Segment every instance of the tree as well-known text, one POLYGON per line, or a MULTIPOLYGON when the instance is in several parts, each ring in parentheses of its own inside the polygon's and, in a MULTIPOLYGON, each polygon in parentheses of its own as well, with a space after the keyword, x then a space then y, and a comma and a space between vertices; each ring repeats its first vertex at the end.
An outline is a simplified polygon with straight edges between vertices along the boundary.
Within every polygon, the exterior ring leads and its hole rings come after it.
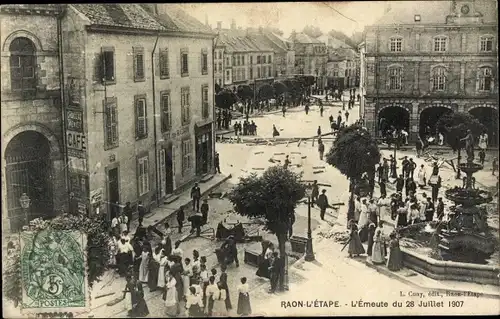
POLYGON ((309 36, 313 38, 317 38, 324 34, 323 33, 318 27, 310 25, 306 25, 308 26, 305 26, 302 32, 309 36))
POLYGON ((235 93, 229 90, 224 89, 215 95, 215 103, 217 107, 225 109, 230 109, 234 103, 235 103, 239 100, 238 99, 235 93))
POLYGON ((262 85, 259 89, 258 93, 259 99, 264 100, 272 99, 274 96, 274 90, 272 86, 268 84, 262 85))
POLYGON ((281 82, 279 81, 277 81, 273 83, 273 87, 275 95, 276 100, 278 101, 281 97, 285 95, 285 94, 288 90, 287 86, 281 82))
MULTIPOLYGON (((240 178, 239 182, 233 190, 229 193, 228 198, 234 206, 234 210, 239 214, 251 218, 261 218, 265 220, 265 228, 277 237, 280 254, 286 260, 285 244, 291 219, 295 212, 296 205, 305 197, 305 185, 302 181, 302 174, 298 174, 287 169, 281 166, 273 166, 269 168, 260 176, 253 174, 247 177, 240 178)), ((280 278, 279 289, 283 290, 284 270, 282 269, 280 278)))
POLYGON ((222 89, 218 83, 215 83, 215 88, 214 86, 215 92, 216 94, 220 92, 222 89))
MULTIPOLYGON (((50 220, 36 219, 30 222, 31 230, 38 231, 50 228, 57 230, 75 230, 83 232, 87 235, 87 258, 88 280, 89 287, 92 287, 94 283, 99 281, 99 279, 107 269, 109 258, 109 244, 110 236, 108 230, 108 224, 103 215, 95 215, 91 216, 63 214, 56 217, 50 220)), ((20 271, 21 257, 20 244, 17 237, 15 242, 12 241, 14 248, 10 249, 7 255, 7 259, 4 263, 5 268, 4 277, 5 296, 17 305, 22 300, 21 277, 20 271)))
MULTIPOLYGON (((461 112, 451 112, 442 116, 438 119, 437 126, 438 132, 442 133, 446 142, 453 150, 457 152, 457 165, 460 164, 461 156, 461 149, 465 147, 465 142, 460 140, 467 135, 467 130, 470 130, 474 136, 478 136, 485 130, 485 126, 469 113, 461 112)), ((460 170, 457 168, 457 178, 460 178, 460 170)))
POLYGON ((335 167, 350 180, 350 190, 351 194, 348 213, 348 220, 353 215, 354 192, 357 185, 361 180, 361 176, 365 173, 371 174, 375 172, 375 165, 379 163, 381 155, 376 140, 372 138, 368 130, 359 125, 351 125, 340 130, 334 143, 329 151, 326 155, 326 159, 327 163, 335 167))

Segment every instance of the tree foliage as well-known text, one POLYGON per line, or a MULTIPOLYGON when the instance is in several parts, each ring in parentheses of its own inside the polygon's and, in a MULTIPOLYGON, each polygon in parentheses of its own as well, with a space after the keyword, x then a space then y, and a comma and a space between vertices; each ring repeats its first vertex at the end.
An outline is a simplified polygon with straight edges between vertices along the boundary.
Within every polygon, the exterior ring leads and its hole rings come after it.
POLYGON ((461 141, 467 134, 467 130, 471 130, 472 134, 476 137, 480 135, 485 130, 485 126, 469 113, 461 112, 451 112, 440 117, 437 123, 437 128, 440 133, 442 133, 445 138, 446 143, 449 144, 452 149, 456 151, 465 147, 465 141, 461 141))
POLYGON ((217 107, 225 109, 228 109, 232 107, 232 105, 238 101, 238 99, 235 93, 229 90, 224 89, 215 95, 215 103, 217 107))
POLYGON ((279 81, 277 81, 273 83, 273 87, 275 95, 278 96, 282 95, 283 94, 288 91, 288 89, 286 85, 279 81))
POLYGON ((214 89, 216 94, 218 93, 222 90, 221 86, 217 83, 215 83, 214 89))
POLYGON ((306 25, 308 26, 305 26, 302 32, 309 36, 313 38, 317 38, 324 34, 323 33, 318 27, 310 25, 306 25))
POLYGON ((305 195, 305 186, 301 180, 302 176, 281 166, 272 166, 265 171, 261 176, 254 174, 241 178, 239 182, 233 190, 229 193, 228 198, 234 206, 234 209, 238 214, 252 218, 263 218, 266 223, 266 229, 272 233, 278 235, 286 233, 287 229, 286 226, 298 203, 305 195))
MULTIPOLYGON (((108 224, 104 217, 100 215, 87 216, 63 214, 50 220, 37 219, 30 221, 30 230, 34 231, 38 231, 50 228, 57 230, 74 230, 84 232, 87 236, 87 259, 88 281, 89 287, 93 287, 93 283, 97 282, 107 269, 109 258, 109 244, 110 236, 108 230, 108 224)), ((22 299, 20 264, 21 264, 21 255, 19 237, 17 236, 15 241, 12 239, 13 248, 9 249, 5 262, 4 282, 5 296, 18 304, 22 299)))
POLYGON ((248 85, 239 85, 237 89, 237 94, 240 99, 244 100, 251 99, 254 97, 254 93, 252 88, 248 85))
POLYGON ((265 84, 259 88, 258 95, 261 100, 265 100, 274 98, 274 90, 272 86, 268 84, 265 84))
POLYGON ((344 175, 351 179, 359 179, 364 172, 373 172, 375 165, 379 163, 381 155, 376 141, 365 128, 359 125, 351 125, 340 130, 332 147, 326 155, 326 159, 327 163, 335 167, 344 175))
POLYGON ((357 48, 357 45, 362 42, 362 41, 358 43, 341 31, 333 30, 332 30, 328 32, 328 36, 329 35, 334 38, 342 41, 353 48, 357 48))

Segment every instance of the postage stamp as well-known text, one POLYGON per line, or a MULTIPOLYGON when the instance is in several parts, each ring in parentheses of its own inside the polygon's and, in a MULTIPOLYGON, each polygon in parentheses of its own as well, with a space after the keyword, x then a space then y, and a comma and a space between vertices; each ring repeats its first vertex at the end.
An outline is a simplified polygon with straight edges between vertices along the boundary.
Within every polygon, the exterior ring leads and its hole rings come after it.
POLYGON ((37 232, 21 232, 21 272, 22 300, 21 309, 23 314, 29 314, 49 312, 71 312, 76 313, 88 311, 90 307, 90 300, 88 292, 86 261, 86 247, 87 239, 85 234, 77 231, 47 229, 37 232))

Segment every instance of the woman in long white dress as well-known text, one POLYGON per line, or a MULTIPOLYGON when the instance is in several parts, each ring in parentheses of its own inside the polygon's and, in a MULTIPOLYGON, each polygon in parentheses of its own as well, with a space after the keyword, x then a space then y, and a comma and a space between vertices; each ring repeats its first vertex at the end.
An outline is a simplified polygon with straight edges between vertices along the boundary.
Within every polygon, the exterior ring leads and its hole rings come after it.
POLYGON ((148 282, 149 266, 150 257, 150 253, 147 246, 143 246, 143 250, 140 256, 141 260, 139 268, 139 282, 146 283, 148 282))
POLYGON ((420 169, 419 169, 417 177, 418 179, 418 184, 419 188, 421 188, 425 187, 427 182, 426 177, 426 171, 424 165, 421 165, 420 169))
POLYGON ((479 140, 479 145, 478 145, 480 149, 485 150, 486 150, 488 141, 488 135, 485 133, 484 133, 480 135, 479 140))
POLYGON ((375 264, 381 264, 385 262, 385 260, 383 250, 383 238, 382 233, 380 229, 376 229, 374 237, 374 242, 372 250, 371 261, 375 264))
POLYGON ((192 266, 190 258, 185 258, 183 267, 184 271, 182 276, 184 297, 187 298, 188 294, 189 296, 190 279, 193 274, 192 266))
POLYGON ((167 264, 168 260, 168 258, 165 254, 164 250, 162 249, 160 253, 159 263, 158 274, 158 280, 157 287, 163 289, 165 286, 165 268, 167 264))
POLYGON ((225 302, 226 296, 226 291, 223 289, 221 281, 217 283, 218 291, 216 291, 213 298, 214 298, 214 304, 212 314, 212 316, 219 317, 224 317, 228 316, 228 311, 227 311, 225 302))
POLYGON ((176 316, 176 315, 178 311, 178 299, 176 287, 176 279, 172 276, 170 272, 167 272, 166 293, 165 303, 166 307, 166 312, 169 317, 171 317, 176 316))

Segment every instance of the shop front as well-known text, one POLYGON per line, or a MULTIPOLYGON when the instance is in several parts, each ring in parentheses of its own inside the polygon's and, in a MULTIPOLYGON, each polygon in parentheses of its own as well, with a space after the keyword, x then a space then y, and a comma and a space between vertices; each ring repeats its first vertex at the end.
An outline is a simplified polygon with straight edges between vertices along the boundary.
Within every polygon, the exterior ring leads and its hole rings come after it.
POLYGON ((210 123, 200 126, 196 126, 196 137, 195 141, 196 145, 196 175, 200 176, 208 173, 212 170, 213 166, 213 140, 212 123, 210 123))

